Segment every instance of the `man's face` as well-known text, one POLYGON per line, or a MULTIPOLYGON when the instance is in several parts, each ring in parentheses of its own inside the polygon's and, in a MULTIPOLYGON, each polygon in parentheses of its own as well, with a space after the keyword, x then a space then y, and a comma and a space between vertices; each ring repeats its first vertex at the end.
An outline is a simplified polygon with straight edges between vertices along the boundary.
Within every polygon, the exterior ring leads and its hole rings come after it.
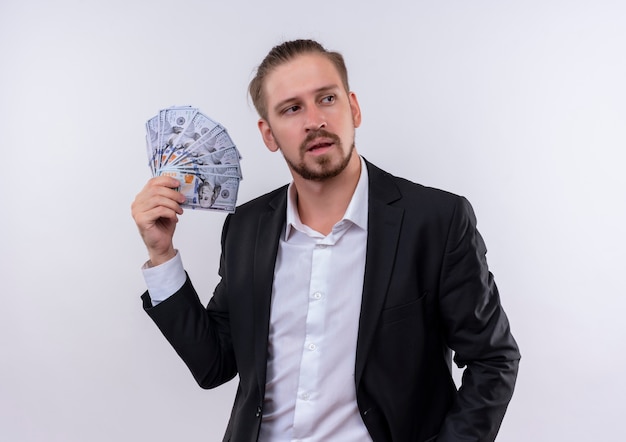
POLYGON ((266 145, 272 151, 280 150, 293 173, 309 180, 322 181, 340 174, 356 154, 354 150, 354 140, 355 128, 360 125, 361 115, 355 94, 346 92, 338 72, 330 60, 320 54, 303 54, 276 68, 266 77, 264 85, 268 118, 259 120, 259 127, 266 145))

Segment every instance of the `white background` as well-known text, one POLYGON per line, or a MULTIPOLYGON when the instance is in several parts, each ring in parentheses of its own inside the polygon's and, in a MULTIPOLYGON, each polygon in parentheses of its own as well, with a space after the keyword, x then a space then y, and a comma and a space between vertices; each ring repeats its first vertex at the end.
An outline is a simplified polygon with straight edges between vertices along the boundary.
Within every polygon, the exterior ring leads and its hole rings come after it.
MULTIPOLYGON (((624 1, 326 1, 307 2, 281 1, 53 1, 3 0, 0 9, 0 111, 2 166, 0 174, 0 439, 7 441, 221 441, 234 393, 234 382, 211 391, 202 391, 143 311, 138 297, 145 288, 139 269, 147 256, 130 215, 130 203, 149 177, 144 142, 144 122, 161 108, 176 104, 194 104, 227 127, 244 156, 240 203, 289 181, 281 154, 271 154, 262 144, 245 90, 257 65, 272 46, 290 38, 313 38, 344 54, 364 118, 357 135, 357 148, 366 158, 397 175, 467 196, 473 204, 489 251, 488 258, 523 355, 517 388, 498 441, 618 441, 622 439, 626 367, 624 351, 626 183, 624 152, 626 145, 626 7, 624 1)), ((188 211, 177 226, 176 245, 205 302, 216 284, 222 214, 188 211)))

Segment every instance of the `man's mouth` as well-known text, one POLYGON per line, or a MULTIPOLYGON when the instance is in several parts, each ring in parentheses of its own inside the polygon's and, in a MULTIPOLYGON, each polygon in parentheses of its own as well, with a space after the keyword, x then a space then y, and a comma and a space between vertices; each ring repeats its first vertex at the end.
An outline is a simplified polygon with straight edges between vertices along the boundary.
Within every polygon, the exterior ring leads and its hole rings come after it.
POLYGON ((341 146, 341 142, 338 136, 323 129, 318 129, 317 131, 313 131, 308 133, 306 138, 300 147, 303 154, 307 154, 320 155, 324 154, 335 146, 341 146))
POLYGON ((333 144, 334 146, 334 141, 330 140, 316 140, 311 143, 308 144, 306 150, 308 152, 316 152, 330 148, 333 144))

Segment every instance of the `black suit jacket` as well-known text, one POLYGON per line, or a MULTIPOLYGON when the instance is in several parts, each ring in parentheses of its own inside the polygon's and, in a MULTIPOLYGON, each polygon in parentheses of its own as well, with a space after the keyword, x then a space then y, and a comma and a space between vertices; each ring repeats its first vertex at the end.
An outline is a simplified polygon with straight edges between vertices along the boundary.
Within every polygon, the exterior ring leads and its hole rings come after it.
MULTIPOLYGON (((364 422, 374 441, 489 441, 494 439, 513 392, 520 356, 485 258, 486 248, 476 228, 476 221, 471 206, 464 198, 397 178, 367 163, 369 174, 369 208, 366 262, 356 355, 355 382, 358 406, 364 422), (455 353, 455 363, 465 367, 462 386, 457 392, 451 374, 451 348, 455 353)), ((189 279, 175 295, 152 308, 147 292, 143 297, 145 309, 188 366, 201 387, 213 388, 239 375, 240 381, 224 441, 256 441, 263 413, 271 291, 279 238, 284 230, 287 194, 283 187, 239 207, 236 213, 227 217, 223 228, 220 273, 221 279, 207 308, 203 307, 189 279)))

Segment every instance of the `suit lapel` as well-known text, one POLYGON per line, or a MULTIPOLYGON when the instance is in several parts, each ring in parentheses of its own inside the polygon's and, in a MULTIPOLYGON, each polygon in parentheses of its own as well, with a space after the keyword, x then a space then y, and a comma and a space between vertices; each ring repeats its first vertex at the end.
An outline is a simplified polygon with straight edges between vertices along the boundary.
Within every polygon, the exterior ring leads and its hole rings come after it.
POLYGON ((386 173, 367 162, 369 177, 368 222, 368 233, 365 270, 356 358, 356 384, 359 384, 376 327, 385 299, 395 261, 397 248, 404 210, 389 204, 401 198, 400 192, 390 176, 386 173))
POLYGON ((267 347, 268 343, 271 299, 274 270, 280 236, 284 230, 284 225, 286 213, 286 186, 270 203, 270 209, 260 215, 254 253, 253 295, 254 312, 254 331, 253 335, 255 356, 255 362, 261 397, 264 396, 267 361, 267 347))

